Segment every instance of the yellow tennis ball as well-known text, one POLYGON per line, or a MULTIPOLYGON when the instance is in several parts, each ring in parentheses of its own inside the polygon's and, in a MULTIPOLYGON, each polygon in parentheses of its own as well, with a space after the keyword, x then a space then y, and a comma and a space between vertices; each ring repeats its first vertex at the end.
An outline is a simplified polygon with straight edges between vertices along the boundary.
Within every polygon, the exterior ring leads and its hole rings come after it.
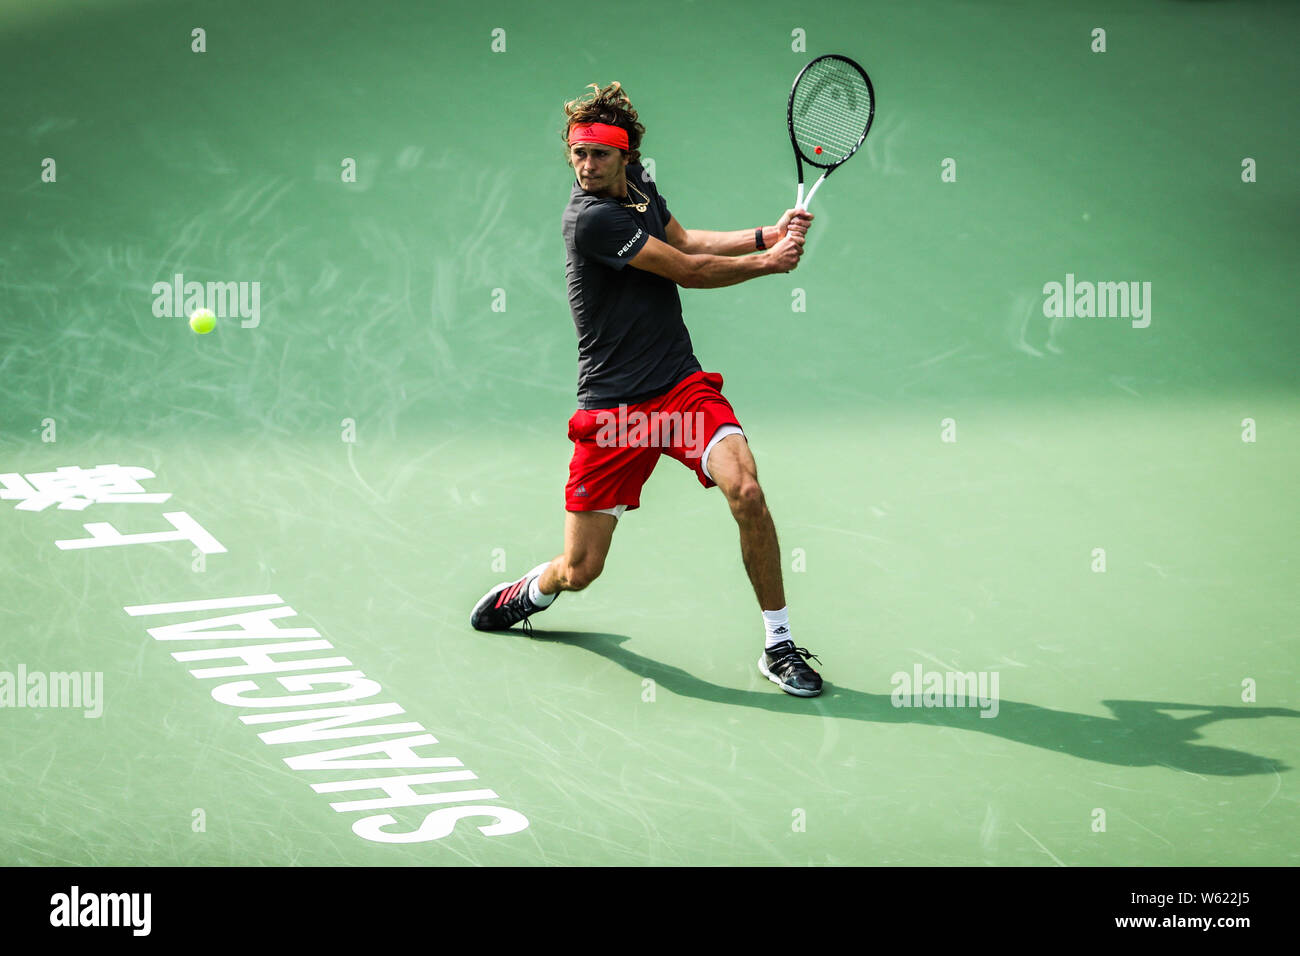
POLYGON ((202 308, 193 313, 189 320, 189 324, 193 331, 199 334, 206 334, 211 332, 215 326, 215 316, 213 312, 206 308, 202 308))

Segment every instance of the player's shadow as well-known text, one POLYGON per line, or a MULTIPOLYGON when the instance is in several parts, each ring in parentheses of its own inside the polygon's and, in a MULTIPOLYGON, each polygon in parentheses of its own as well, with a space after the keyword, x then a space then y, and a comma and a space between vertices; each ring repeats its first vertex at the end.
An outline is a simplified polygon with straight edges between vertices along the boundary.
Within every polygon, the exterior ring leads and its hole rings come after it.
POLYGON ((995 717, 981 717, 978 707, 895 707, 888 693, 872 694, 825 682, 822 695, 810 699, 791 697, 767 682, 760 690, 744 690, 720 686, 620 646, 628 636, 597 632, 537 631, 533 638, 566 644, 599 654, 638 676, 653 680, 657 687, 680 696, 736 706, 754 707, 795 716, 832 717, 882 723, 917 723, 980 732, 1090 760, 1122 766, 1161 766, 1203 775, 1242 776, 1290 770, 1282 761, 1219 747, 1193 744, 1203 726, 1220 720, 1271 717, 1300 717, 1300 711, 1278 707, 1226 706, 1128 700, 1102 700, 1113 716, 1103 717, 1046 708, 1003 698, 995 717), (1192 711, 1193 715, 1177 719, 1169 711, 1192 711))

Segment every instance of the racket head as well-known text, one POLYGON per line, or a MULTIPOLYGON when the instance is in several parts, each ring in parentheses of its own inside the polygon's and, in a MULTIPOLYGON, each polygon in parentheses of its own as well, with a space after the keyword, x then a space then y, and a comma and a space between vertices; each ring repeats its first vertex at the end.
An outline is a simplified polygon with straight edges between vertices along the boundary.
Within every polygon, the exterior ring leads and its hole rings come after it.
POLYGON ((865 70, 851 58, 836 54, 829 54, 815 58, 800 71, 792 85, 787 108, 787 125, 797 161, 830 171, 847 161, 864 142, 874 117, 875 99, 873 86, 865 70))

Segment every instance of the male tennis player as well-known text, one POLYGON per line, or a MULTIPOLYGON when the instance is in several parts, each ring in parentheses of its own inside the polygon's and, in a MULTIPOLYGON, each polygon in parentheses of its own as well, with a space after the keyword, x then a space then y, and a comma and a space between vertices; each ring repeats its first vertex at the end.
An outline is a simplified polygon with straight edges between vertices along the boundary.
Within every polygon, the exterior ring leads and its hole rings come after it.
POLYGON ((560 592, 582 590, 601 574, 618 518, 639 506, 640 490, 663 454, 691 468, 704 488, 719 486, 739 527, 742 558, 762 612, 766 639, 758 670, 791 695, 810 697, 821 693, 822 680, 806 661, 816 657, 791 639, 777 534, 756 475, 755 462, 733 409, 721 393, 722 375, 702 371, 684 324, 677 287, 715 288, 797 268, 812 215, 802 210, 787 210, 776 225, 729 232, 685 230, 673 216, 639 161, 639 147, 645 130, 621 85, 615 83, 566 104, 565 142, 576 180, 562 220, 569 297, 579 343, 578 409, 570 419, 568 435, 575 445, 567 488, 564 552, 516 580, 494 586, 473 609, 471 626, 484 631, 509 628, 548 607, 560 592))

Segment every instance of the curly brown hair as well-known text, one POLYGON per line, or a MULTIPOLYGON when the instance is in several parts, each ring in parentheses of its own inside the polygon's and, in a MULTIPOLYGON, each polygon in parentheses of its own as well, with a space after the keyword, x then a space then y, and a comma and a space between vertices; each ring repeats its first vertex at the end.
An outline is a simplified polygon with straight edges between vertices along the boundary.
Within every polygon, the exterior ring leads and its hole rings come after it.
POLYGON ((561 134, 565 144, 566 163, 569 157, 568 134, 573 124, 601 123, 617 126, 627 131, 630 149, 624 152, 630 163, 640 163, 639 146, 646 129, 638 120, 638 115, 619 82, 615 81, 603 89, 597 84, 589 84, 588 88, 594 91, 564 104, 566 122, 561 134))

